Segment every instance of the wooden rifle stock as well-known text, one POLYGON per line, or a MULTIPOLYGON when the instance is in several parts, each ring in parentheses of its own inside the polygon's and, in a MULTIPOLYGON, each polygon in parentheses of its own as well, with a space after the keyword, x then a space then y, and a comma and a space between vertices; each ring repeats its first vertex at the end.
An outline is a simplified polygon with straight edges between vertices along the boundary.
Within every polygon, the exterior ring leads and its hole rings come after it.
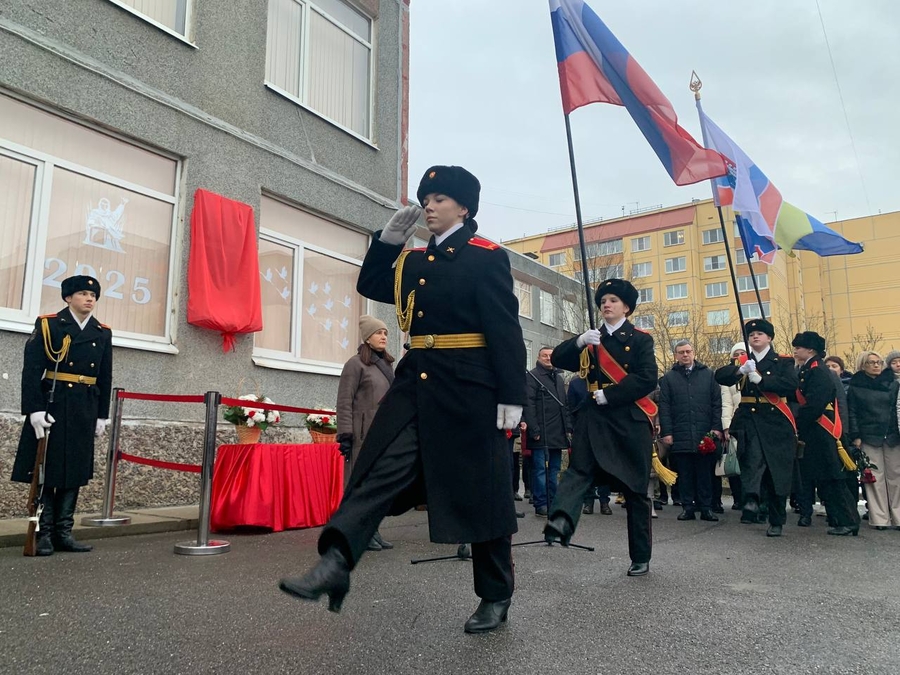
POLYGON ((50 430, 46 429, 43 438, 39 439, 36 452, 35 463, 28 498, 28 525, 23 555, 28 556, 37 556, 37 534, 42 508, 42 496, 43 492, 46 451, 50 430))

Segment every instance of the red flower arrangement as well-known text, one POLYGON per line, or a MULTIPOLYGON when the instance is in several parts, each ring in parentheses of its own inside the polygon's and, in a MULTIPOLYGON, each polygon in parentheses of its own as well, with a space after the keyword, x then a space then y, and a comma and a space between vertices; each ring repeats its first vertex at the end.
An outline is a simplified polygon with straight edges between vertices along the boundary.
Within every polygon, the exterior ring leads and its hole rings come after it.
POLYGON ((877 482, 877 480, 871 469, 867 467, 861 473, 860 478, 860 482, 864 484, 871 484, 877 482))
POLYGON ((699 454, 711 454, 715 452, 717 448, 716 437, 713 432, 708 432, 701 440, 701 441, 698 445, 699 454))

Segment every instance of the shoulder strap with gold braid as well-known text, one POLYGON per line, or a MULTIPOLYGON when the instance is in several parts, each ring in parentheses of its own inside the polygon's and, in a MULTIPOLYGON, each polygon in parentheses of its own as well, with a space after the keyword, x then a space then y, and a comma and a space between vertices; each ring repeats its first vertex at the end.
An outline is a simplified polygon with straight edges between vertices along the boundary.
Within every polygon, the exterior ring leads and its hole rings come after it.
POLYGON ((402 275, 404 263, 406 258, 411 251, 409 250, 403 250, 397 260, 395 268, 394 285, 394 292, 395 306, 399 328, 401 332, 406 333, 410 330, 413 314, 415 290, 410 291, 406 300, 406 309, 403 308, 402 295, 402 275))
MULTIPOLYGON (((817 421, 819 425, 835 439, 839 456, 844 467, 848 471, 857 471, 858 467, 842 444, 841 440, 842 432, 842 426, 837 399, 834 399, 833 404, 835 418, 833 422, 823 413, 817 421)), ((796 398, 801 405, 806 405, 806 398, 798 388, 796 391, 796 398)))
POLYGON ((52 345, 48 319, 44 318, 41 321, 41 327, 44 347, 47 358, 55 364, 61 363, 67 356, 71 342, 71 337, 67 333, 63 338, 60 350, 54 350, 52 345))

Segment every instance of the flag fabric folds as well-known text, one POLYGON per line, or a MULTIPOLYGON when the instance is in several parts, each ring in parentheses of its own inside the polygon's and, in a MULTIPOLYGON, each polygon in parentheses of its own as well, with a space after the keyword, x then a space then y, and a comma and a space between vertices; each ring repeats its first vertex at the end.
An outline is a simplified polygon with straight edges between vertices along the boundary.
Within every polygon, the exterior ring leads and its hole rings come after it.
POLYGON ((555 43, 563 105, 566 115, 583 105, 598 102, 624 106, 630 114, 676 185, 691 184, 725 175, 727 171, 724 159, 715 151, 703 147, 680 125, 672 105, 646 73, 600 19, 583 0, 550 0, 551 19, 555 43))
POLYGON ((697 104, 705 144, 722 154, 728 162, 728 175, 713 180, 713 196, 717 206, 731 206, 736 213, 736 219, 747 256, 756 253, 761 261, 771 264, 778 248, 786 250, 807 250, 822 256, 855 254, 863 251, 862 244, 849 241, 814 217, 785 201, 779 191, 766 175, 719 126, 706 116, 698 99, 697 104))

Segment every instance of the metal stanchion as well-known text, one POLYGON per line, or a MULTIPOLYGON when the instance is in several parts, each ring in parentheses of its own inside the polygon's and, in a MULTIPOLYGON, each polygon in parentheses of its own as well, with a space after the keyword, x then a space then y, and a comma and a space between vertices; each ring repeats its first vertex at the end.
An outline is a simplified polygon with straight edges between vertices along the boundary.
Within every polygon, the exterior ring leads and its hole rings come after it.
POLYGON ((216 450, 216 430, 219 406, 221 402, 221 395, 217 392, 211 391, 205 393, 204 400, 206 408, 204 443, 204 449, 201 470, 201 488, 199 513, 198 536, 196 541, 185 542, 174 545, 174 553, 184 555, 209 555, 229 552, 231 543, 223 540, 209 540, 209 529, 212 479, 216 450))
POLYGON ((126 516, 113 517, 117 469, 119 457, 119 444, 124 400, 119 398, 119 392, 124 390, 120 388, 114 388, 113 395, 112 424, 108 446, 105 482, 105 493, 101 518, 84 517, 81 521, 82 525, 91 526, 117 526, 126 525, 131 522, 131 518, 126 516))

